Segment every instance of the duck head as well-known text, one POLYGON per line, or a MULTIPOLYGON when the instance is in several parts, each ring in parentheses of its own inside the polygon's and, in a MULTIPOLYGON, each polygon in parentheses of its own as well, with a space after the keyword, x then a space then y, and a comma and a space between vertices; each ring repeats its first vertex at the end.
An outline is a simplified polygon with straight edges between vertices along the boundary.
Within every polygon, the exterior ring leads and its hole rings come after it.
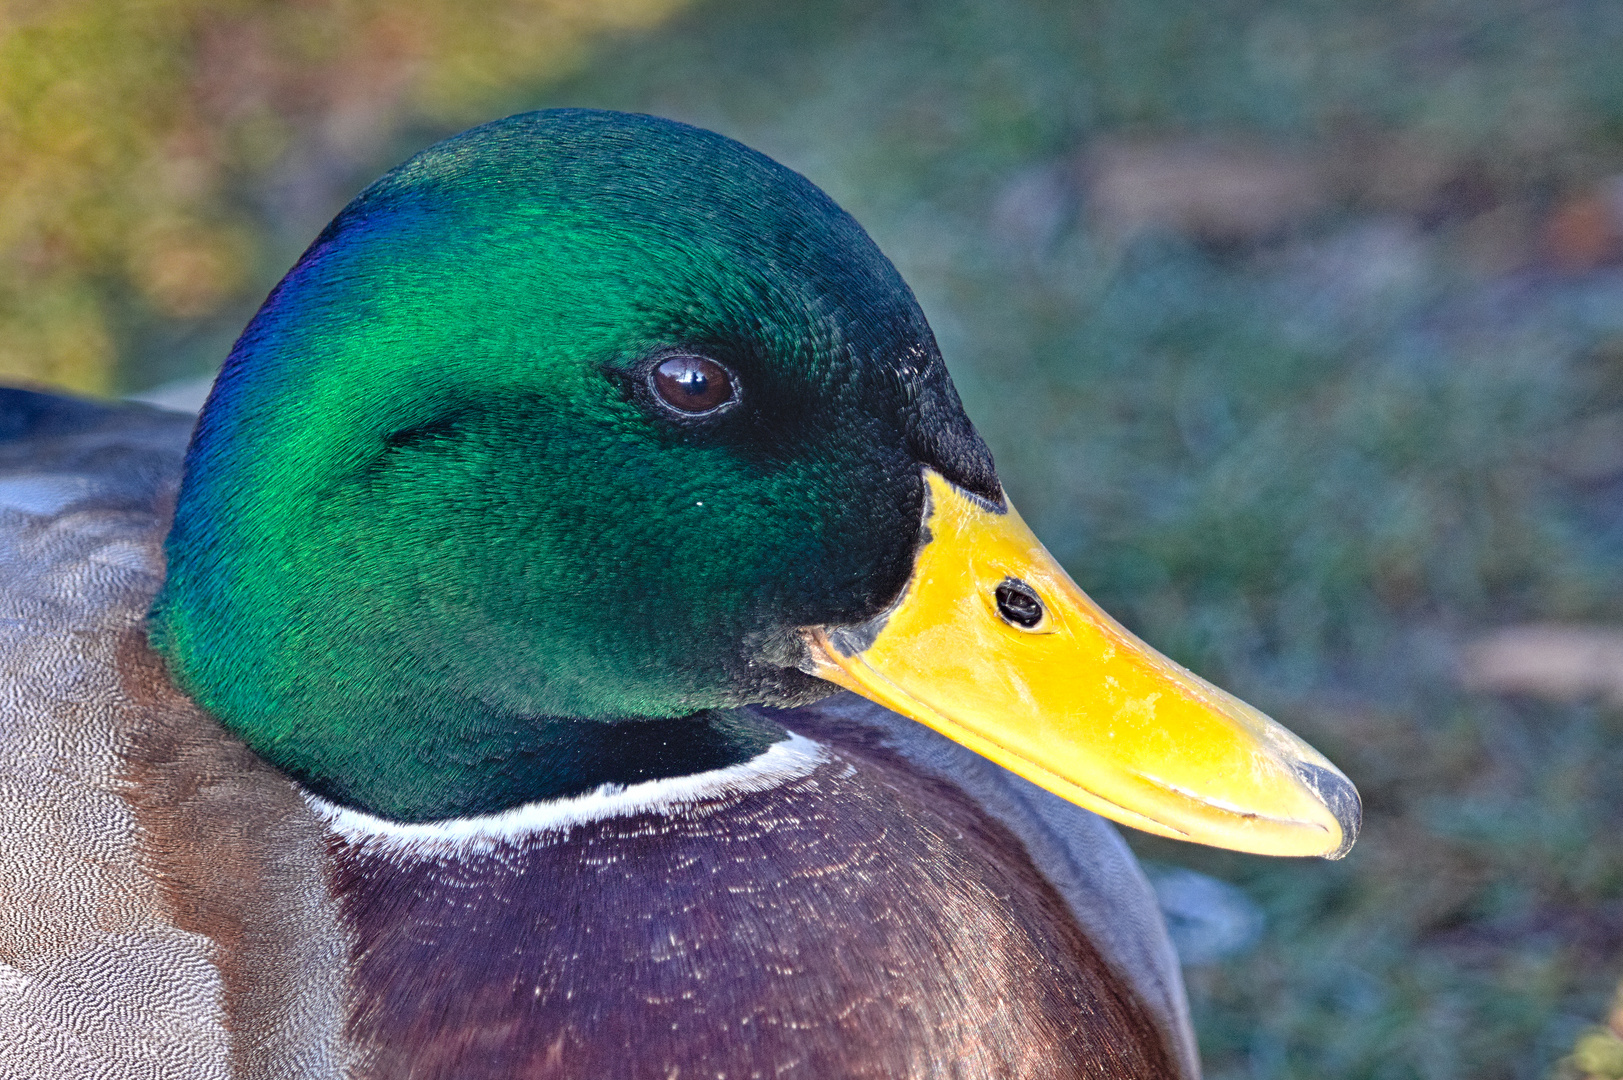
POLYGON ((425 151, 368 188, 322 233, 250 323, 219 376, 189 450, 151 635, 181 686, 263 756, 323 796, 382 816, 413 821, 496 811, 527 801, 740 761, 778 737, 738 705, 803 705, 844 686, 925 723, 1069 799, 1140 829, 1277 855, 1343 853, 1357 831, 1357 794, 1333 765, 1271 720, 1155 653, 1097 609, 1046 553, 1006 500, 987 449, 964 414, 927 323, 908 287, 859 226, 803 177, 722 136, 651 117, 566 109, 522 115, 472 130, 425 151))

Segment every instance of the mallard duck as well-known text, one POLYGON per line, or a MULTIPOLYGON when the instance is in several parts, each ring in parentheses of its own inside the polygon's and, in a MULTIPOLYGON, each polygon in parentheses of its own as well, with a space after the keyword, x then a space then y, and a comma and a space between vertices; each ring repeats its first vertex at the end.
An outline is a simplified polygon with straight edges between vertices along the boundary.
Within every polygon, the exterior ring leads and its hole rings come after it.
POLYGON ((722 136, 648 116, 569 110, 515 115, 426 149, 364 191, 326 228, 266 301, 227 359, 200 417, 9 390, 0 399, 0 700, 3 704, 0 1073, 35 1077, 1194 1077, 1199 1070, 1174 954, 1134 858, 1100 815, 1166 835, 1270 854, 1343 854, 1359 825, 1355 789, 1331 764, 1281 726, 1150 650, 1097 608, 1044 550, 1011 507, 910 290, 860 227, 805 178, 722 136))

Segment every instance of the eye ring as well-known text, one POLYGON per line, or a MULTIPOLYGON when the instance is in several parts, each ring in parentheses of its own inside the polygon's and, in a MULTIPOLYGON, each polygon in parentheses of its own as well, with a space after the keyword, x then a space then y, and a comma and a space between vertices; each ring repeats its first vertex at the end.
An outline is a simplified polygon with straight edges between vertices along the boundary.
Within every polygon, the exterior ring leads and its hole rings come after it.
POLYGON ((716 413, 736 403, 739 399, 737 380, 727 367, 710 358, 690 353, 676 353, 661 357, 649 370, 647 381, 649 392, 663 407, 681 416, 697 418, 716 413))

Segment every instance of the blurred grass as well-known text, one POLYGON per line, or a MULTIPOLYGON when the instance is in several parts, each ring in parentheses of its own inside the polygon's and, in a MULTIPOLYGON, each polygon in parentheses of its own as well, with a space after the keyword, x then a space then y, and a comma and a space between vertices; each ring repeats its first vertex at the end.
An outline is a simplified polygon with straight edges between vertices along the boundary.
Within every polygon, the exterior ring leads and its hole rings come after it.
MULTIPOLYGON (((21 222, 68 220, 65 263, 7 262, 0 301, 38 305, 0 325, 0 357, 29 355, 39 377, 129 389, 216 364, 252 290, 264 290, 324 219, 382 166, 485 111, 573 103, 658 112, 737 136, 807 173, 866 224, 917 291, 1014 499, 1082 584, 1149 640, 1287 721, 1344 767, 1366 796, 1366 835, 1342 864, 1269 861, 1133 837, 1141 853, 1231 880, 1264 908, 1268 928, 1254 950, 1187 972, 1212 1078, 1539 1078, 1601 1014, 1623 963, 1623 712, 1601 701, 1549 702, 1465 694, 1455 675, 1460 643, 1496 624, 1546 620, 1623 624, 1623 220, 1606 200, 1623 168, 1623 6, 1601 0, 1432 2, 1195 0, 821 0, 770 6, 718 0, 684 9, 653 30, 586 41, 592 27, 651 24, 667 5, 569 9, 490 0, 465 22, 530 17, 534 41, 566 10, 564 44, 518 44, 487 70, 481 44, 438 43, 453 9, 430 7, 426 50, 353 115, 340 88, 391 8, 183 5, 152 37, 161 104, 137 106, 142 76, 112 65, 101 99, 40 73, 38 101, 68 95, 73 118, 120 100, 84 146, 169 132, 196 108, 204 25, 272 26, 275 47, 220 38, 216 94, 255 102, 258 57, 271 56, 296 104, 226 109, 201 196, 173 213, 151 160, 130 152, 102 178, 34 181, 25 213, 0 208, 9 253, 21 222), (142 259, 172 213, 204 230, 238 268, 206 308, 181 305, 142 259), (99 356, 93 379, 55 358, 99 356)), ((118 21, 96 4, 56 4, 53 11, 118 21)), ((39 104, 39 131, 62 126, 39 104)))

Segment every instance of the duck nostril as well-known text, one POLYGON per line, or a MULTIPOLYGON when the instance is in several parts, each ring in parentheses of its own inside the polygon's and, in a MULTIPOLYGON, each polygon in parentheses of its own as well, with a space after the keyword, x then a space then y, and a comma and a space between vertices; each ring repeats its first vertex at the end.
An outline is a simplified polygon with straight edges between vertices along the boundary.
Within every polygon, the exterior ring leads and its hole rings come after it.
POLYGON ((1042 602, 1034 590, 1023 581, 1013 578, 1007 578, 996 587, 995 594, 998 612, 1003 619, 1013 625, 1023 629, 1033 629, 1043 620, 1045 612, 1042 602))

